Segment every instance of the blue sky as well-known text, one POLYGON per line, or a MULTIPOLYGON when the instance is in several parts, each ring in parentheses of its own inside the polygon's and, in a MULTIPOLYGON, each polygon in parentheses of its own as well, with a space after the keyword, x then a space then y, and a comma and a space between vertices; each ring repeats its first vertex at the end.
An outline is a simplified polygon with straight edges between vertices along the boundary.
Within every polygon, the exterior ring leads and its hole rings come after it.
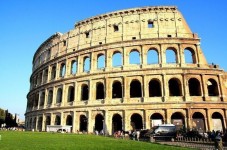
POLYGON ((45 41, 49 37, 56 32, 60 32, 64 33, 72 29, 73 29, 75 22, 97 15, 112 11, 130 8, 145 6, 174 5, 178 7, 193 32, 198 34, 201 39, 201 46, 206 58, 209 63, 219 64, 222 69, 227 70, 227 49, 225 45, 227 42, 227 1, 225 0, 208 1, 184 0, 100 0, 81 1, 77 0, 27 0, 0 0, 0 34, 1 32, 0 41, 0 82, 1 86, 0 93, 0 108, 7 109, 12 113, 18 113, 20 118, 23 119, 26 108, 26 96, 29 91, 29 79, 32 72, 32 59, 35 52, 41 43, 45 41))

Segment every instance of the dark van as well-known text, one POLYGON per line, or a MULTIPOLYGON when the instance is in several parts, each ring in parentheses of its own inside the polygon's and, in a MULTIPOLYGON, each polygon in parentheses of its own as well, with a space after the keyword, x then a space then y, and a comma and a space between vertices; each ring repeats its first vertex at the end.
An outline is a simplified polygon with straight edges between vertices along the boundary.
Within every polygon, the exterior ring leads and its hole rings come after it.
POLYGON ((172 124, 164 124, 162 125, 156 126, 152 128, 151 137, 151 141, 160 140, 169 140, 174 141, 176 137, 176 126, 172 124))

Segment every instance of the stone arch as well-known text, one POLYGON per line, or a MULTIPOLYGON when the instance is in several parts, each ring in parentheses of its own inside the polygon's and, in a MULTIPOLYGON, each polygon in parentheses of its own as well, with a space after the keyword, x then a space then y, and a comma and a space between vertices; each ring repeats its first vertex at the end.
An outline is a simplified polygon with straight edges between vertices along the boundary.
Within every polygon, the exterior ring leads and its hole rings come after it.
POLYGON ((129 54, 129 64, 141 64, 140 61, 141 63, 140 58, 140 52, 136 49, 132 49, 129 54))
POLYGON ((74 86, 69 86, 68 89, 68 100, 66 101, 70 102, 74 101, 75 94, 75 90, 74 86))
POLYGON ((83 72, 86 72, 90 71, 90 57, 86 56, 85 56, 83 60, 83 72))
POLYGON ((217 130, 221 131, 224 131, 225 130, 224 127, 224 122, 222 114, 219 112, 214 112, 211 117, 212 117, 213 129, 215 131, 219 131, 217 130))
POLYGON ((182 96, 182 92, 181 83, 179 79, 175 78, 171 78, 168 82, 169 90, 169 96, 182 96))
POLYGON ((149 97, 160 97, 162 95, 161 90, 161 84, 159 80, 157 79, 151 79, 149 83, 149 97))
POLYGON ((177 54, 177 50, 174 48, 167 48, 165 52, 166 54, 166 63, 178 63, 177 54))
POLYGON ((218 96, 219 94, 218 85, 216 81, 214 79, 210 78, 211 79, 208 79, 207 83, 208 95, 211 96, 218 96))
POLYGON ((77 72, 77 67, 78 69, 77 62, 76 60, 72 60, 71 63, 71 69, 70 73, 72 74, 76 74, 77 72))
POLYGON ((180 112, 176 112, 172 114, 171 117, 171 123, 175 125, 177 129, 178 130, 179 130, 185 127, 185 116, 180 112))
POLYGON ((159 62, 159 54, 157 50, 157 49, 150 48, 147 52, 147 64, 158 64, 159 62))
POLYGON ((201 96, 202 95, 201 92, 201 88, 199 80, 195 78, 190 78, 188 81, 189 92, 190 96, 201 96))
POLYGON ((105 68, 105 55, 102 53, 101 53, 97 55, 97 69, 101 69, 105 68))
POLYGON ((61 119, 59 115, 56 115, 55 118, 55 125, 61 125, 61 119))
POLYGON ((200 112, 194 112, 192 116, 192 128, 200 132, 200 133, 204 133, 206 131, 205 126, 205 119, 204 115, 200 112))
POLYGON ((53 90, 49 90, 48 95, 48 104, 52 104, 53 98, 53 90))
POLYGON ((122 66, 122 62, 124 61, 122 61, 123 57, 122 59, 122 53, 119 51, 114 51, 112 58, 112 65, 113 67, 117 67, 122 66))
POLYGON ((51 125, 51 117, 50 116, 46 116, 46 120, 45 125, 51 125))
POLYGON ((66 125, 72 125, 73 120, 71 115, 67 115, 66 120, 66 125))
POLYGON ((163 124, 164 120, 162 114, 158 113, 153 113, 150 117, 150 122, 151 120, 150 124, 151 122, 151 127, 157 126, 161 124, 163 124))
POLYGON ((41 116, 39 117, 38 118, 38 122, 37 129, 38 131, 42 131, 42 127, 43 117, 41 116))
POLYGON ((95 130, 99 132, 101 132, 104 128, 104 118, 102 114, 97 114, 95 117, 95 130))
POLYGON ((188 47, 184 49, 184 53, 185 63, 188 64, 196 64, 197 60, 196 62, 196 55, 194 49, 193 49, 189 47, 188 47))
POLYGON ((131 115, 131 125, 133 130, 143 129, 143 123, 142 116, 140 114, 136 113, 135 113, 131 115))
POLYGON ((80 115, 80 122, 79 131, 83 132, 87 132, 88 120, 86 116, 84 115, 80 115))
POLYGON ((112 85, 112 98, 122 98, 122 85, 120 81, 114 81, 112 85))
POLYGON ((51 80, 54 80, 56 76, 56 66, 54 66, 56 65, 52 66, 51 71, 51 80))
POLYGON ((47 67, 44 71, 43 79, 43 83, 47 83, 48 77, 48 69, 47 67))
POLYGON ((89 98, 89 88, 87 84, 83 84, 81 87, 81 100, 84 101, 88 100, 89 98))
POLYGON ((62 88, 58 88, 57 92, 57 96, 56 103, 61 103, 62 101, 62 88))
POLYGON ((66 67, 65 63, 61 63, 60 68, 59 77, 64 77, 66 72, 66 67))
POLYGON ((140 81, 135 79, 136 80, 132 80, 130 84, 130 98, 142 97, 142 90, 140 81))
POLYGON ((45 98, 45 91, 42 91, 40 97, 40 106, 44 106, 45 98))
POLYGON ((32 129, 36 130, 36 116, 33 120, 33 125, 32 129))
POLYGON ((119 114, 114 114, 112 118, 112 131, 113 129, 112 133, 116 132, 117 131, 121 131, 122 129, 122 116, 119 114))
POLYGON ((96 99, 104 99, 105 97, 105 93, 104 84, 102 82, 98 82, 97 84, 96 82, 96 99))

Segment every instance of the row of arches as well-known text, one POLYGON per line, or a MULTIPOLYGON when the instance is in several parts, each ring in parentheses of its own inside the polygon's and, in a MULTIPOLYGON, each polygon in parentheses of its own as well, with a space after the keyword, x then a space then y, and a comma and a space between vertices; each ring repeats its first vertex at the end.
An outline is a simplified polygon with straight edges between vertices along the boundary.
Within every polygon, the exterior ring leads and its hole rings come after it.
MULTIPOLYGON (((67 72, 67 69, 69 69, 69 74, 74 75, 78 72, 78 64, 79 64, 77 59, 74 59, 70 61, 69 68, 66 67, 66 63, 64 61, 60 63, 59 64, 59 75, 57 76, 57 66, 56 64, 52 66, 51 65, 50 71, 51 69, 50 76, 50 81, 55 79, 57 77, 61 77, 60 78, 65 76, 67 72)), ((161 64, 160 52, 156 49, 153 48, 148 50, 146 54, 147 59, 147 64, 161 64)), ((176 49, 170 47, 164 51, 165 57, 165 62, 168 63, 179 63, 179 57, 176 49)), ((189 47, 184 49, 184 53, 185 63, 188 64, 196 64, 197 62, 195 52, 195 50, 189 47)), ((140 51, 136 49, 132 49, 129 53, 129 64, 142 64, 141 57, 141 53, 140 51)), ((36 75, 32 81, 33 86, 40 85, 42 84, 40 83, 46 83, 48 79, 48 69, 44 69, 44 73, 42 72, 36 75)), ((123 56, 121 51, 114 51, 111 60, 112 58, 112 67, 118 67, 123 65, 123 56)), ((96 70, 97 69, 104 69, 106 66, 106 60, 104 52, 99 54, 97 54, 96 70)), ((81 64, 82 68, 82 72, 86 72, 90 71, 91 67, 91 60, 90 56, 84 56, 81 64)))
MULTIPOLYGON (((192 114, 191 123, 192 123, 191 127, 196 130, 198 130, 201 132, 205 132, 208 130, 207 128, 205 116, 200 112, 196 112, 192 114)), ((179 130, 187 126, 187 120, 186 120, 184 115, 180 112, 174 112, 170 117, 171 123, 175 125, 176 125, 177 129, 179 130)), ((144 124, 143 118, 140 114, 136 113, 135 113, 130 116, 130 128, 131 130, 135 130, 144 129, 144 124)), ((120 114, 116 113, 117 114, 113 114, 111 121, 112 124, 110 124, 112 129, 112 133, 113 133, 120 130, 124 130, 124 126, 125 122, 120 114)), ((225 127, 224 124, 224 119, 222 115, 218 112, 214 112, 211 116, 211 118, 214 130, 218 130, 223 131, 225 127)), ((107 130, 104 128, 109 128, 106 123, 103 115, 101 114, 97 114, 94 119, 93 132, 96 131, 100 132, 103 130, 107 130)), ((151 127, 166 123, 165 117, 162 114, 158 113, 153 113, 150 117, 150 127, 151 127)), ((88 132, 88 120, 87 116, 83 114, 79 116, 79 120, 78 124, 79 126, 78 130, 82 132, 88 132)), ((73 126, 73 118, 71 115, 67 115, 65 122, 65 125, 69 125, 73 126)), ((62 125, 61 122, 61 117, 60 115, 56 115, 54 119, 54 121, 52 125, 62 125)), ((38 122, 37 129, 42 131, 43 117, 39 117, 38 122)), ((31 130, 32 122, 33 124, 33 128, 36 128, 36 118, 37 120, 36 116, 32 121, 32 117, 29 124, 31 130)), ((43 125, 51 125, 51 118, 50 116, 46 116, 45 124, 43 125)))
MULTIPOLYGON (((164 96, 162 91, 163 87, 160 80, 155 78, 149 81, 148 86, 148 91, 149 97, 160 97, 164 96)), ((170 96, 183 96, 182 88, 182 84, 178 78, 171 78, 168 82, 169 97, 170 96)), ((189 96, 202 96, 202 88, 200 81, 196 78, 190 78, 188 81, 188 86, 189 96)), ((143 88, 141 82, 135 79, 131 81, 129 89, 129 94, 130 98, 144 97, 143 96, 143 88)), ((124 92, 123 86, 121 82, 117 80, 113 82, 111 91, 112 99, 119 98, 123 98, 124 96, 124 92)), ((211 78, 207 80, 207 86, 208 96, 219 96, 219 90, 217 82, 213 79, 211 78)), ((94 99, 98 100, 107 98, 106 97, 106 91, 104 83, 100 82, 96 83, 95 91, 95 95, 94 99)), ((80 99, 81 101, 85 101, 89 100, 89 94, 91 89, 90 89, 88 84, 82 84, 80 88, 81 88, 81 93, 77 93, 80 94, 80 99)), ((45 100, 45 91, 44 91, 40 93, 40 99, 39 97, 39 93, 32 97, 36 98, 33 102, 33 107, 37 107, 39 102, 39 106, 44 106, 45 100)), ((73 86, 68 86, 67 93, 67 99, 66 97, 67 102, 73 102, 75 99, 75 87, 73 86)), ((59 88, 57 88, 56 98, 55 102, 60 104, 63 100, 63 90, 60 86, 59 88)), ((54 90, 50 89, 47 94, 47 104, 52 104, 53 102, 53 91, 54 90)))

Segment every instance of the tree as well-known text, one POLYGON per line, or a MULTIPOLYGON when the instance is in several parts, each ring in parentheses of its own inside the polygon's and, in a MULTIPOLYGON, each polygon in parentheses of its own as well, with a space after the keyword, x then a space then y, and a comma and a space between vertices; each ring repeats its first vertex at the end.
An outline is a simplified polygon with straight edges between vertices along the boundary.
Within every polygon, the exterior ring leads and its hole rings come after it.
POLYGON ((6 123, 5 122, 5 117, 6 115, 5 110, 4 110, 0 108, 0 127, 2 127, 2 124, 6 123))

